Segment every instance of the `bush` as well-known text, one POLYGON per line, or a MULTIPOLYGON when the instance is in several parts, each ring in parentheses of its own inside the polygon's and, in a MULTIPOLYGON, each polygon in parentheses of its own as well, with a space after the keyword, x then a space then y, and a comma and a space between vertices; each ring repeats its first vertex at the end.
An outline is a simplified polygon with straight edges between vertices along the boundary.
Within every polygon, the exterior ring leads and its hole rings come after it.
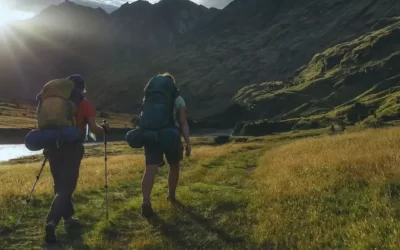
POLYGON ((262 120, 264 121, 245 123, 239 135, 244 136, 261 136, 271 134, 291 131, 294 125, 296 125, 297 121, 298 120, 291 120, 277 121, 277 122, 266 120, 262 120))
POLYGON ((219 145, 225 144, 229 142, 230 140, 230 136, 218 136, 214 138, 214 142, 219 145))

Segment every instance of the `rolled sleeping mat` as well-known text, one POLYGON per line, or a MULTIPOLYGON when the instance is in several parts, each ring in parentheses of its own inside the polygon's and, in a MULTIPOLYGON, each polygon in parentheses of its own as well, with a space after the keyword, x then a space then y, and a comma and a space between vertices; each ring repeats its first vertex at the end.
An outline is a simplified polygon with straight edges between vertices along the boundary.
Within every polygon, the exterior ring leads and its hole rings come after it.
POLYGON ((45 148, 55 148, 67 143, 84 143, 84 135, 80 132, 78 128, 74 126, 70 126, 57 129, 33 130, 30 131, 25 138, 25 147, 31 151, 37 151, 41 150, 45 148))
POLYGON ((142 148, 144 145, 143 134, 143 130, 139 128, 128 131, 128 132, 125 137, 125 141, 127 142, 130 147, 135 148, 142 148))
POLYGON ((166 128, 159 130, 145 130, 138 128, 129 131, 126 135, 125 139, 131 148, 141 148, 145 146, 149 147, 158 146, 165 152, 169 152, 170 150, 174 150, 178 147, 180 140, 180 132, 178 128, 166 128))

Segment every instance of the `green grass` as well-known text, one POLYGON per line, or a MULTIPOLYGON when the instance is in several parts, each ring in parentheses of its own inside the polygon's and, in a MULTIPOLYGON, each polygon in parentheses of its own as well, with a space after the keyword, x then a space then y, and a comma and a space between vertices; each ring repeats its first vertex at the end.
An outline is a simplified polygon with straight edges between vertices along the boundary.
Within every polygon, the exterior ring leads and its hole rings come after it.
POLYGON ((301 140, 275 148, 267 152, 260 160, 260 164, 255 173, 258 186, 256 196, 264 198, 255 200, 253 211, 258 214, 254 234, 258 242, 281 249, 398 249, 400 245, 399 236, 400 221, 399 212, 399 185, 400 181, 398 172, 399 142, 399 127, 390 129, 368 130, 355 133, 346 133, 340 136, 333 136, 301 140))
MULTIPOLYGON (((83 162, 78 188, 74 196, 77 214, 83 221, 83 227, 67 233, 60 225, 58 234, 64 249, 333 249, 369 249, 373 248, 396 249, 400 246, 399 236, 400 222, 399 212, 400 176, 397 171, 399 162, 400 128, 358 131, 353 129, 341 135, 331 136, 325 130, 314 130, 261 137, 250 137, 246 143, 230 143, 218 146, 214 144, 212 138, 196 139, 192 157, 184 160, 177 195, 180 203, 173 205, 166 201, 168 167, 159 168, 152 196, 153 207, 157 215, 150 219, 140 217, 141 193, 140 183, 143 172, 143 157, 141 150, 132 150, 122 143, 110 143, 109 178, 110 216, 109 221, 105 221, 102 154, 101 145, 87 150, 88 157, 83 162)), ((43 241, 44 220, 51 202, 51 179, 46 169, 16 235, 12 236, 10 231, 23 204, 22 199, 28 193, 39 165, 40 158, 18 164, 8 163, 0 169, 0 182, 3 188, 0 192, 0 244, 7 249, 40 249, 43 241), (14 185, 18 182, 19 178, 24 184, 14 185)))
MULTIPOLYGON (((104 189, 94 189, 89 187, 84 190, 77 190, 75 197, 77 216, 84 220, 85 225, 81 232, 73 232, 71 237, 60 227, 58 232, 64 247, 75 249, 125 249, 125 243, 132 249, 176 249, 220 246, 221 248, 234 247, 240 249, 248 244, 249 238, 242 235, 242 231, 245 227, 250 231, 251 225, 246 209, 250 200, 251 190, 245 188, 254 186, 250 177, 251 173, 255 169, 258 156, 262 150, 263 145, 257 142, 220 146, 204 146, 209 140, 193 140, 200 151, 196 154, 195 148, 193 158, 185 160, 182 167, 182 177, 177 195, 182 205, 175 208, 166 202, 167 178, 168 171, 166 167, 160 168, 153 194, 153 202, 157 215, 154 219, 148 221, 140 216, 141 193, 140 184, 143 167, 133 162, 134 174, 125 178, 119 183, 112 183, 112 176, 110 180, 110 221, 105 222, 104 189), (202 154, 200 150, 205 150, 210 153, 202 154), (231 218, 238 218, 233 222, 231 218)), ((0 222, 0 226, 3 230, 0 243, 8 249, 39 248, 42 243, 43 231, 43 222, 51 202, 51 195, 46 195, 49 191, 42 188, 29 206, 27 213, 15 236, 11 236, 8 231, 15 221, 18 213, 23 204, 20 197, 3 198, 0 206, 3 215, 0 222)), ((101 148, 93 148, 88 151, 93 158, 101 155, 101 148)), ((118 150, 127 150, 120 154, 128 154, 127 146, 111 144, 110 148, 114 147, 118 150)), ((10 164, 7 171, 13 171, 12 168, 26 168, 26 166, 10 164)), ((27 163, 32 168, 39 165, 38 160, 31 160, 27 163)), ((50 182, 51 180, 45 171, 44 181, 50 182)), ((126 174, 126 172, 115 172, 114 174, 126 174)), ((108 168, 113 168, 112 162, 108 168)), ((130 162, 125 162, 128 167, 130 162)), ((52 187, 47 183, 48 188, 52 187)))
MULTIPOLYGON (((233 100, 248 109, 247 116, 254 127, 254 121, 259 120, 286 122, 290 119, 297 119, 306 118, 322 127, 328 125, 334 118, 350 125, 354 125, 361 122, 369 116, 371 111, 376 112, 377 120, 381 122, 387 122, 398 120, 399 104, 397 103, 399 76, 399 45, 394 42, 397 38, 399 32, 400 22, 396 21, 371 33, 358 38, 335 46, 315 55, 310 62, 302 67, 288 80, 284 82, 270 82, 249 85, 238 91, 233 100), (360 103, 361 109, 353 107, 355 103, 360 103)), ((268 127, 262 135, 283 131, 281 130, 271 131, 268 127)), ((368 118, 363 124, 368 124, 372 118, 368 118)), ((304 126, 306 130, 311 126, 304 126)))

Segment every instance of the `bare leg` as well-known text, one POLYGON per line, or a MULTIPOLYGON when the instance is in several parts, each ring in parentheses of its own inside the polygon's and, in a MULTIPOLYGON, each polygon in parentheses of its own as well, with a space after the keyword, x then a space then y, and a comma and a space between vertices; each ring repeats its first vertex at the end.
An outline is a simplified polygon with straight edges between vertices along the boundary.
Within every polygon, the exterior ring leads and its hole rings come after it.
POLYGON ((154 180, 157 173, 157 170, 159 165, 147 165, 146 168, 144 175, 143 174, 142 185, 143 203, 148 204, 152 203, 150 201, 151 192, 154 184, 154 180))
POLYGON ((170 166, 169 173, 168 185, 169 189, 169 197, 171 200, 175 200, 176 198, 176 190, 178 183, 179 179, 179 175, 180 169, 179 163, 175 164, 171 164, 170 166))

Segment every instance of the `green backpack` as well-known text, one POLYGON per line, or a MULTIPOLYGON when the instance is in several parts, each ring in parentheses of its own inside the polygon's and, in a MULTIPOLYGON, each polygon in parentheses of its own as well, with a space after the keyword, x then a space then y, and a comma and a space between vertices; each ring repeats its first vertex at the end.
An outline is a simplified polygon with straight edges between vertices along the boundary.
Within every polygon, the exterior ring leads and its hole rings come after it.
POLYGON ((179 92, 174 83, 172 79, 162 76, 157 76, 152 78, 146 86, 144 90, 145 95, 143 101, 141 108, 141 111, 139 119, 139 127, 144 130, 159 130, 164 128, 168 128, 175 127, 173 112, 175 100, 178 96, 179 92))
POLYGON ((138 128, 129 131, 126 136, 126 140, 132 148, 140 148, 144 146, 160 146, 164 152, 171 152, 179 149, 180 135, 179 129, 175 126, 175 122, 173 112, 175 101, 179 94, 178 90, 175 86, 172 79, 162 76, 156 76, 149 81, 144 90, 145 94, 142 105, 138 124, 138 128))

